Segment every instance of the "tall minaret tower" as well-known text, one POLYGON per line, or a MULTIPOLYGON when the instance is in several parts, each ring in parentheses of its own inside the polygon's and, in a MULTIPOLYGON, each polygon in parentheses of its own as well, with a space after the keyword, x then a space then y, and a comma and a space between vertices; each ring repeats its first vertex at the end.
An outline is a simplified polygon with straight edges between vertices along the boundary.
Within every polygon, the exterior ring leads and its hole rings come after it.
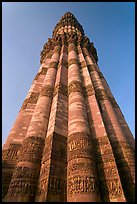
POLYGON ((134 195, 135 195, 134 185, 135 181, 134 160, 134 139, 119 107, 113 96, 109 87, 97 63, 98 61, 97 52, 93 44, 85 35, 82 27, 72 13, 67 12, 57 24, 53 31, 53 35, 44 46, 42 51, 40 60, 41 64, 40 68, 25 99, 14 124, 3 147, 3 171, 2 175, 3 181, 3 201, 22 202, 44 202, 48 201, 81 202, 124 202, 135 201, 134 195))

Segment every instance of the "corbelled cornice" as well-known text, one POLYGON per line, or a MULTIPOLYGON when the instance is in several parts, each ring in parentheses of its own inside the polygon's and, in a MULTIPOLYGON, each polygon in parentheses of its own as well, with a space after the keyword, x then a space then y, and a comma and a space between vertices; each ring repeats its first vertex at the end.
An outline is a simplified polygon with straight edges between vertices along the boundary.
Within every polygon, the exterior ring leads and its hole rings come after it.
POLYGON ((66 12, 62 17, 55 27, 53 31, 53 37, 57 34, 61 34, 70 32, 71 34, 72 32, 75 33, 79 34, 84 35, 84 31, 81 25, 75 17, 71 12, 66 12))
POLYGON ((88 37, 85 36, 84 31, 82 27, 75 17, 71 12, 66 12, 61 18, 60 20, 54 28, 52 38, 48 38, 48 42, 45 43, 41 52, 40 62, 41 62, 42 64, 43 60, 49 51, 54 49, 54 46, 58 44, 60 46, 64 44, 68 45, 70 43, 74 43, 76 46, 79 45, 83 48, 84 47, 86 47, 89 53, 92 54, 92 55, 96 62, 98 61, 98 57, 97 54, 96 49, 93 44, 88 38, 88 37))

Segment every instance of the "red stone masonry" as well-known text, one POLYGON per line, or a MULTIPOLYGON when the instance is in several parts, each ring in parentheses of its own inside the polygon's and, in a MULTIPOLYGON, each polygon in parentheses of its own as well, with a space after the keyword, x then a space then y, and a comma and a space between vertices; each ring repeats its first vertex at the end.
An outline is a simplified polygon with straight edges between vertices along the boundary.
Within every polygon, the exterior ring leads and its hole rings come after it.
POLYGON ((44 44, 40 59, 41 64, 40 68, 24 101, 12 128, 3 147, 2 176, 2 196, 3 202, 87 202, 135 202, 135 159, 134 155, 135 145, 135 141, 122 113, 97 63, 98 59, 97 52, 94 46, 85 35, 82 27, 72 13, 67 12, 56 25, 53 31, 53 36, 44 44))

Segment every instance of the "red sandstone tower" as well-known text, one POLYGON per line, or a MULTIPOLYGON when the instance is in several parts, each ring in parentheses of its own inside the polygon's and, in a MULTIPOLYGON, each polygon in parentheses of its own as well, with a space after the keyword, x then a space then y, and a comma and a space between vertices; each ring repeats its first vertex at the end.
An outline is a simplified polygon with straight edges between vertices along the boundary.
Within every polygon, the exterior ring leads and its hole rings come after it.
POLYGON ((134 164, 134 139, 130 131, 122 113, 112 94, 108 85, 99 68, 97 63, 98 59, 96 50, 94 46, 85 35, 82 27, 72 13, 66 12, 54 29, 52 38, 49 38, 41 53, 41 65, 39 70, 25 99, 14 124, 3 147, 3 172, 2 176, 3 180, 3 201, 15 201, 24 202, 29 201, 33 202, 60 201, 105 202, 123 202, 134 201, 134 185, 135 181, 134 164))

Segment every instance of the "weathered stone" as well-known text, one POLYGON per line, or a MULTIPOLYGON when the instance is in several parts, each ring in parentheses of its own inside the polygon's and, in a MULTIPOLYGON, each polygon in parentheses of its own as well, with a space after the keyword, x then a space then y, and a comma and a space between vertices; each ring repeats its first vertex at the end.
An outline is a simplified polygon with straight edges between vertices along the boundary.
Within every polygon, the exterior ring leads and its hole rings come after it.
POLYGON ((2 162, 2 196, 3 202, 68 202, 135 202, 135 163, 134 140, 132 135, 116 101, 112 94, 108 85, 104 77, 97 64, 98 58, 96 49, 93 44, 84 34, 84 30, 72 13, 67 12, 61 19, 54 29, 52 38, 48 38, 48 42, 44 44, 40 58, 41 66, 23 103, 16 121, 3 148, 2 162))

